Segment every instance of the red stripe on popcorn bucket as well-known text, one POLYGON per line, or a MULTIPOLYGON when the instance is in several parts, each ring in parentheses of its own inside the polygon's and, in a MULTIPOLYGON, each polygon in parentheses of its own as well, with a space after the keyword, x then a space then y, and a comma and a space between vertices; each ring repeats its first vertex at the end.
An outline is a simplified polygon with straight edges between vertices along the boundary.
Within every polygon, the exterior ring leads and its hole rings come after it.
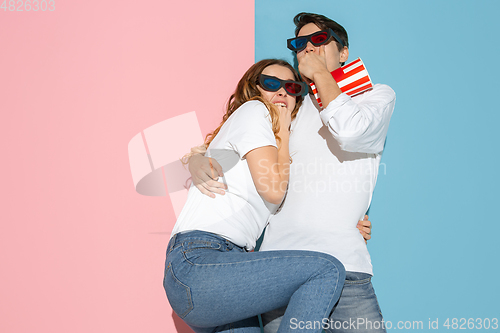
POLYGON ((312 82, 311 81, 310 85, 313 93, 321 109, 322 107, 323 109, 323 106, 320 98, 316 87, 314 83, 312 82))
MULTIPOLYGON (((370 77, 361 59, 357 58, 356 60, 337 69, 331 72, 332 75, 342 92, 352 97, 372 89, 373 87, 370 77)), ((322 109, 322 103, 314 83, 311 83, 310 85, 317 100, 322 109)))

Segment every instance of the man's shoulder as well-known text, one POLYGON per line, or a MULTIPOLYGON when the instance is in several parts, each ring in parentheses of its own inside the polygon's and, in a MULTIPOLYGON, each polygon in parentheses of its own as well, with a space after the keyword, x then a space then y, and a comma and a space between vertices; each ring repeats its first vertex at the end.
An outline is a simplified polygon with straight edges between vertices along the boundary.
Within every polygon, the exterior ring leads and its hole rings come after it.
MULTIPOLYGON (((394 91, 389 85, 379 83, 374 85, 372 90, 365 93, 369 96, 370 95, 382 95, 389 99, 389 100, 393 100, 397 97, 394 91)), ((364 94, 359 95, 363 97, 364 94)))
POLYGON ((393 89, 389 86, 385 84, 375 84, 372 89, 361 94, 356 96, 352 97, 352 99, 355 103, 359 105, 370 104, 377 103, 375 104, 391 105, 395 103, 396 95, 393 89))

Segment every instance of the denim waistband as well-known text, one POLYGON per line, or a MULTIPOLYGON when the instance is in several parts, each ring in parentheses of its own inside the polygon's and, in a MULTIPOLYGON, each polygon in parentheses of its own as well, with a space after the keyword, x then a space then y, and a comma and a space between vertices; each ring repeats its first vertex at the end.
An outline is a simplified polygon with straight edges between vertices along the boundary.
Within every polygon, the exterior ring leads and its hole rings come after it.
POLYGON ((178 233, 173 236, 170 241, 168 247, 168 253, 172 251, 175 248, 181 245, 185 242, 190 241, 197 240, 208 241, 220 244, 222 249, 230 251, 234 248, 240 249, 241 251, 246 252, 246 249, 235 244, 221 236, 205 231, 195 230, 193 231, 187 231, 178 233))
POLYGON ((358 272, 346 271, 346 283, 356 284, 357 283, 365 283, 366 281, 370 281, 372 277, 373 276, 367 273, 358 272))

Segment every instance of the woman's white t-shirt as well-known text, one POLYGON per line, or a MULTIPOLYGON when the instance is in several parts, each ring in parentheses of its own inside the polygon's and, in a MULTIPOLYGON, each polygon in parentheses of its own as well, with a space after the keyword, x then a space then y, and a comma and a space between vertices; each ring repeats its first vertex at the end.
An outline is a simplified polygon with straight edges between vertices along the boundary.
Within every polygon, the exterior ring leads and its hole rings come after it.
POLYGON ((224 124, 210 145, 205 156, 214 158, 222 167, 224 175, 222 180, 228 187, 225 195, 216 195, 215 199, 202 194, 197 188, 192 185, 189 191, 187 200, 172 231, 172 236, 177 233, 193 230, 207 231, 221 236, 241 247, 251 250, 255 247, 256 241, 261 234, 270 215, 275 212, 278 206, 266 202, 258 193, 254 184, 247 162, 243 157, 250 151, 259 147, 270 146, 277 147, 268 109, 260 101, 250 101, 245 103, 234 112, 224 124))

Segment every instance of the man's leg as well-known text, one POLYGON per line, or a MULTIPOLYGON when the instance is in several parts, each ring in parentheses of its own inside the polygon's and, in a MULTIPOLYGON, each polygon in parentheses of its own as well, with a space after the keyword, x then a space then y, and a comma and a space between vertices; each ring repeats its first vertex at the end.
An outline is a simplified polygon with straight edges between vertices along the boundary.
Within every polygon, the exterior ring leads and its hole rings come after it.
MULTIPOLYGON (((386 333, 385 324, 371 282, 371 275, 364 273, 350 272, 346 272, 346 279, 342 293, 338 303, 335 307, 325 330, 328 333, 360 332, 381 333, 386 333)), ((275 333, 281 322, 282 317, 285 311, 286 307, 262 314, 262 317, 265 333, 275 333)))
POLYGON ((365 273, 351 272, 346 272, 346 281, 339 301, 335 307, 325 330, 328 333, 360 332, 381 333, 386 333, 385 325, 375 293, 371 281, 371 276, 365 273))
POLYGON ((283 316, 286 310, 286 306, 281 308, 280 308, 264 313, 261 315, 264 331, 264 333, 276 333, 280 325, 283 318, 283 316))
POLYGON ((249 318, 240 321, 215 327, 203 328, 195 327, 191 327, 195 332, 200 333, 261 333, 260 324, 257 316, 249 318))

